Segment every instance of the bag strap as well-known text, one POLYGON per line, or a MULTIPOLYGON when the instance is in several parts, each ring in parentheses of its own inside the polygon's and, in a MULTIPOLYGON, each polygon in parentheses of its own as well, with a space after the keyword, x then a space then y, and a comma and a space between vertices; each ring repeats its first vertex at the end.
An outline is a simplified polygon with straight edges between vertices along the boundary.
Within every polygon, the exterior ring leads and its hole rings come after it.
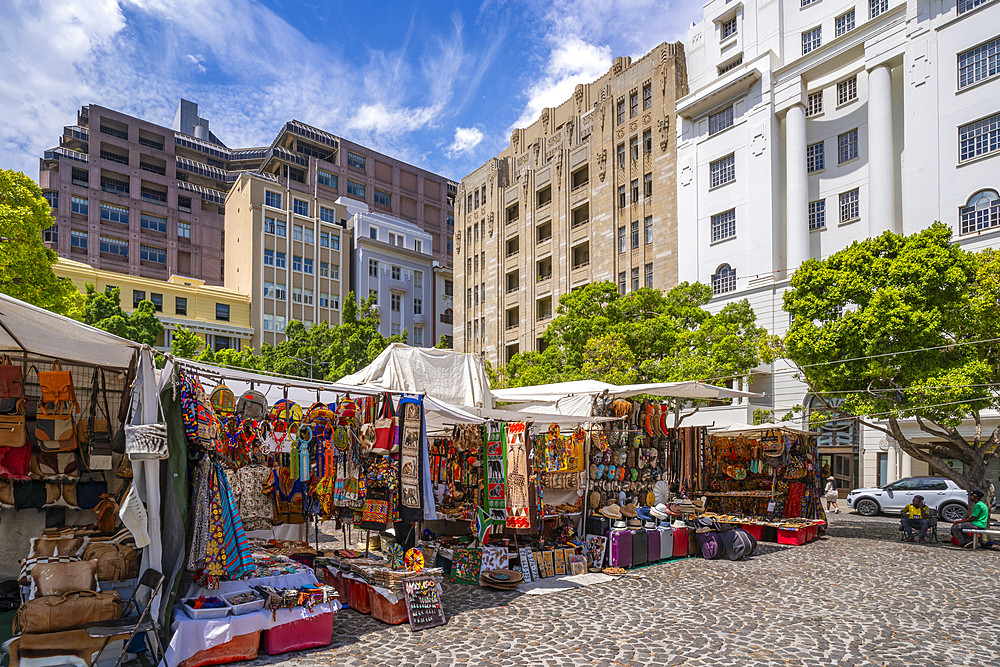
POLYGON ((98 384, 99 366, 94 371, 92 382, 92 392, 89 401, 88 439, 89 442, 93 442, 94 428, 97 410, 98 388, 98 384))

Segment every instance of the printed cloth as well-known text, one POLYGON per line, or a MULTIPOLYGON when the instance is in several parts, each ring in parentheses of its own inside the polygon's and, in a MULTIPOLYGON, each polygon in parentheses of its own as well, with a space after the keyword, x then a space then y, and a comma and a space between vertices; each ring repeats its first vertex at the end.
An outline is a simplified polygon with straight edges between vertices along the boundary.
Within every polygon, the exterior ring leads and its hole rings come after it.
POLYGON ((293 477, 289 468, 285 467, 280 467, 273 470, 272 482, 275 506, 275 525, 288 524, 304 524, 303 505, 303 484, 297 477, 293 477))
POLYGON ((193 475, 192 498, 193 517, 191 542, 187 564, 187 569, 200 573, 197 580, 200 584, 212 588, 217 587, 220 580, 242 578, 253 573, 254 569, 250 551, 239 514, 235 509, 235 503, 224 470, 206 456, 198 464, 193 475))
POLYGON ((513 422, 506 425, 506 478, 505 482, 506 508, 506 527, 517 529, 530 529, 529 505, 530 491, 530 474, 528 464, 528 454, 525 436, 525 424, 521 422, 513 422))
POLYGON ((453 553, 451 580, 452 583, 478 584, 481 571, 482 559, 482 553, 481 549, 473 547, 454 548, 453 553))
POLYGON ((785 502, 783 516, 788 517, 802 517, 802 503, 806 485, 802 483, 790 483, 789 486, 788 496, 785 502))
POLYGON ((419 521, 423 519, 423 505, 421 477, 421 450, 423 435, 423 415, 421 398, 404 396, 399 399, 398 411, 401 416, 401 429, 399 471, 400 518, 404 521, 419 521))
POLYGON ((506 460, 504 452, 503 422, 490 422, 487 427, 487 433, 484 445, 484 458, 486 470, 486 479, 484 505, 487 510, 492 521, 506 525, 507 512, 506 495, 506 460))
POLYGON ((260 465, 249 465, 236 471, 236 481, 233 487, 237 500, 237 505, 245 530, 269 530, 273 527, 275 507, 271 482, 273 473, 267 468, 260 465))

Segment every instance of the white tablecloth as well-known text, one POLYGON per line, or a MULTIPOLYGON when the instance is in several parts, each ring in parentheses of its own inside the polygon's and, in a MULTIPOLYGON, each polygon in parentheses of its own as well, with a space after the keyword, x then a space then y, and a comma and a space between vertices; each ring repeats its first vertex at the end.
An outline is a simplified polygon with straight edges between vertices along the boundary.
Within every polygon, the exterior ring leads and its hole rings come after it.
POLYGON ((251 586, 265 585, 277 588, 297 588, 308 585, 313 585, 319 583, 313 570, 302 566, 302 570, 294 574, 221 582, 218 589, 208 589, 192 583, 183 598, 194 598, 202 596, 225 596, 250 590, 251 586))
POLYGON ((174 622, 171 627, 172 636, 159 667, 174 667, 199 652, 225 643, 239 636, 275 627, 321 614, 335 612, 341 608, 341 604, 335 600, 331 602, 314 606, 311 613, 304 607, 278 610, 273 620, 271 611, 263 610, 239 616, 229 616, 217 619, 197 620, 190 619, 178 606, 175 612, 174 622))

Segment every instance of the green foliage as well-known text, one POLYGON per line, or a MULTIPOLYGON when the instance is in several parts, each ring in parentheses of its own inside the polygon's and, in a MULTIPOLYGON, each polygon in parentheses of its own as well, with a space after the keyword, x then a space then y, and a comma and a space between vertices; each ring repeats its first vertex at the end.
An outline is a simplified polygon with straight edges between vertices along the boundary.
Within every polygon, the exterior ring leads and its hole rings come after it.
POLYGON ((450 344, 447 336, 443 334, 439 338, 438 343, 434 347, 435 349, 448 350, 452 349, 452 345, 450 344))
POLYGON ((547 346, 543 352, 526 352, 515 355, 503 370, 507 386, 521 386, 591 378, 614 383, 655 382, 698 379, 724 381, 747 376, 753 367, 772 358, 776 344, 763 328, 756 326, 754 313, 746 300, 729 304, 714 315, 703 308, 713 296, 706 285, 683 283, 667 293, 645 288, 623 295, 609 281, 590 284, 560 297, 557 314, 543 336, 547 346))
POLYGON ((204 341, 195 333, 183 327, 179 327, 174 331, 171 343, 171 353, 176 357, 193 359, 198 350, 204 345, 204 341))
POLYGON ((819 395, 843 397, 842 411, 888 421, 887 430, 908 453, 930 463, 942 474, 943 457, 960 459, 976 471, 995 457, 998 431, 968 443, 954 427, 967 418, 980 422, 979 412, 1000 407, 996 386, 1000 357, 1000 343, 963 343, 997 338, 1000 322, 1000 254, 995 249, 972 253, 952 243, 950 228, 938 222, 929 228, 908 237, 890 233, 858 242, 824 260, 806 261, 792 278, 790 289, 784 294, 784 308, 795 318, 784 342, 789 357, 802 368, 810 387, 819 395), (906 439, 898 427, 898 418, 916 417, 921 428, 947 444, 948 453, 920 447, 906 439))
POLYGON ((130 315, 120 307, 120 288, 116 287, 98 293, 92 284, 86 284, 86 299, 83 311, 83 321, 87 324, 135 342, 150 345, 155 345, 157 338, 163 331, 163 326, 156 317, 154 304, 147 300, 142 301, 130 315))
POLYGON ((22 173, 11 170, 0 170, 0 292, 34 305, 69 317, 78 317, 78 311, 83 298, 70 279, 57 277, 52 268, 57 258, 56 252, 43 247, 41 231, 53 225, 49 204, 34 181, 22 173))

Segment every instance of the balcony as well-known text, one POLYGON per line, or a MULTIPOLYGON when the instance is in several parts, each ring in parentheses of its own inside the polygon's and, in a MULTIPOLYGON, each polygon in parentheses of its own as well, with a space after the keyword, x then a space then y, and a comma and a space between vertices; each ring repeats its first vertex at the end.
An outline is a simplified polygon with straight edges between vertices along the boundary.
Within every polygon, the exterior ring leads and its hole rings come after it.
POLYGON ((310 140, 330 147, 334 149, 339 149, 339 141, 337 137, 333 135, 307 125, 298 121, 293 120, 285 124, 285 131, 301 136, 310 140))
POLYGON ((176 167, 178 171, 182 171, 225 183, 232 183, 236 181, 240 172, 232 172, 183 157, 177 155, 176 160, 176 167))
POLYGON ((67 159, 84 163, 89 163, 89 155, 81 152, 70 149, 59 147, 44 152, 43 159, 52 160, 67 159))
POLYGON ((203 200, 213 202, 219 204, 225 204, 226 193, 199 185, 181 181, 178 181, 177 185, 179 189, 199 194, 203 200))

